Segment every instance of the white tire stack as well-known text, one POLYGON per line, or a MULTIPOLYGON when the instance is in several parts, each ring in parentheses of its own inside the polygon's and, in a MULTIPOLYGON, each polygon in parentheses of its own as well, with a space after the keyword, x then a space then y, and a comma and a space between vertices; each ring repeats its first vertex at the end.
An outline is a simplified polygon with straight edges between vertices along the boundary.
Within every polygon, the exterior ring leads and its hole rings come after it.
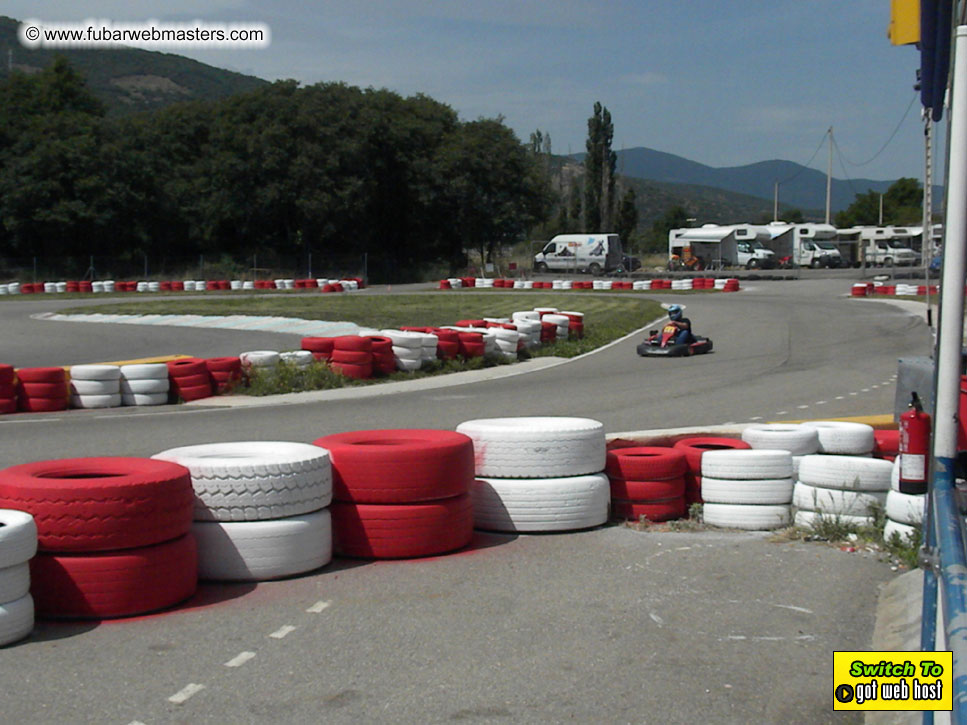
POLYGON ((753 449, 749 450, 708 450, 701 457, 701 494, 704 501, 703 518, 705 523, 715 526, 753 530, 768 530, 788 526, 791 518, 789 505, 793 497, 792 454, 785 450, 753 449))
POLYGON ((37 529, 33 517, 28 513, 0 508, 0 647, 19 640, 29 635, 34 627, 34 603, 30 593, 30 573, 28 561, 37 553, 37 529))
POLYGON ((521 417, 470 420, 460 424, 456 431, 470 437, 474 443, 476 479, 472 489, 475 527, 486 530, 516 532, 540 532, 584 529, 606 523, 610 496, 610 482, 603 472, 606 462, 605 438, 603 423, 585 418, 551 417, 521 417))
POLYGON ((422 338, 421 363, 434 362, 437 360, 438 337, 431 333, 420 333, 422 338))
POLYGON ((875 445, 874 429, 867 424, 844 421, 809 421, 801 425, 815 429, 819 439, 819 453, 836 455, 865 456, 871 455, 875 445))
POLYGON ((803 457, 794 491, 793 502, 797 510, 795 522, 801 526, 809 526, 818 518, 831 518, 859 525, 872 525, 874 521, 870 507, 884 506, 889 489, 892 467, 891 462, 860 456, 814 454, 803 457))
POLYGON ((253 441, 207 444, 170 449, 157 454, 153 458, 175 462, 189 469, 196 498, 192 531, 197 541, 200 579, 229 581, 264 581, 311 571, 329 563, 332 557, 332 526, 328 507, 332 498, 332 470, 328 451, 306 443, 253 441))
POLYGON ((298 368, 308 368, 314 361, 314 357, 310 351, 302 350, 288 351, 279 353, 279 361, 284 362, 298 368))
POLYGON ((388 329, 380 330, 379 335, 390 338, 393 342, 393 353, 399 370, 412 372, 420 369, 423 361, 423 341, 424 333, 388 329))
POLYGON ((120 389, 122 406, 134 406, 162 405, 168 402, 170 384, 168 367, 163 363, 124 364, 120 368, 120 389))
POLYGON ((637 280, 633 282, 633 290, 651 290, 651 280, 637 280))
POLYGON ((268 350, 243 351, 239 356, 243 368, 250 369, 276 369, 281 358, 279 352, 268 350))
POLYGON ((884 528, 883 537, 888 543, 896 533, 900 539, 911 543, 917 541, 918 532, 921 530, 926 502, 926 494, 907 494, 900 491, 899 486, 900 458, 899 455, 893 463, 893 468, 891 472, 891 486, 886 498, 886 514, 887 520, 884 528))
POLYGON ((122 403, 120 388, 120 367, 115 365, 90 365, 73 365, 70 370, 71 406, 75 408, 106 408, 119 407, 122 403))
POLYGON ((800 461, 802 456, 818 453, 820 445, 818 429, 798 424, 753 424, 745 428, 742 433, 742 440, 749 444, 753 449, 771 449, 786 450, 791 453, 793 462, 793 477, 797 475, 800 461))
POLYGON ((520 339, 520 333, 516 330, 509 329, 501 327, 488 328, 494 332, 497 350, 507 359, 515 361, 518 359, 518 343, 520 339))

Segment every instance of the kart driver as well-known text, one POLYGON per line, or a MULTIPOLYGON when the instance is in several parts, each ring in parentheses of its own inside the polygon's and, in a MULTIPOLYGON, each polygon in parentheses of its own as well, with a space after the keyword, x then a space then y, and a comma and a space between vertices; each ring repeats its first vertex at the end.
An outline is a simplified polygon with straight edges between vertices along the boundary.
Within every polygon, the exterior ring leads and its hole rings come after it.
POLYGON ((668 306, 668 313, 671 323, 677 327, 679 331, 675 339, 675 344, 690 344, 696 340, 691 331, 691 324, 689 319, 683 316, 684 306, 673 304, 668 306))

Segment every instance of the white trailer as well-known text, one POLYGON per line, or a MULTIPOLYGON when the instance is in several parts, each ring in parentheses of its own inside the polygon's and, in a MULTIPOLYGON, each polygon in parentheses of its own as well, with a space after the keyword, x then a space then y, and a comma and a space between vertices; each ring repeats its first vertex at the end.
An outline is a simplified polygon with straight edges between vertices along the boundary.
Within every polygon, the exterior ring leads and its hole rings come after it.
POLYGON ((750 269, 761 268, 767 269, 775 266, 775 254, 763 245, 763 241, 770 237, 764 227, 753 225, 731 225, 727 226, 707 224, 701 227, 673 229, 669 231, 669 266, 680 266, 693 258, 701 259, 703 267, 720 268, 738 266, 750 269))

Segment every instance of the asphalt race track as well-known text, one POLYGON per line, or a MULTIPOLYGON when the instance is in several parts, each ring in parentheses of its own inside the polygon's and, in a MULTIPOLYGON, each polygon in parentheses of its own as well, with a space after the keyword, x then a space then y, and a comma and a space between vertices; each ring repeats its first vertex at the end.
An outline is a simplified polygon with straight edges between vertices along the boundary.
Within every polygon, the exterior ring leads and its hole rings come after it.
MULTIPOLYGON (((414 722, 843 722, 832 710, 832 651, 869 648, 878 586, 895 575, 870 552, 847 553, 818 544, 772 542, 762 535, 717 532, 652 534, 611 526, 587 532, 538 536, 477 535, 472 551, 438 559, 374 563, 340 560, 314 574, 281 582, 230 586, 203 585, 188 605, 160 616, 102 623, 39 623, 33 637, 0 651, 4 718, 12 722, 414 722)), ((435 389, 294 404, 220 409, 198 405, 0 417, 0 465, 86 455, 148 455, 176 445, 233 440, 311 440, 327 433, 372 428, 451 428, 469 418, 526 415, 576 415, 600 419, 608 432, 732 423, 892 413, 897 357, 929 354, 932 336, 922 317, 881 301, 850 298, 843 280, 747 282, 739 294, 691 295, 684 300, 695 330, 714 339, 714 353, 685 359, 638 358, 638 335, 583 358, 525 374, 435 389)), ((292 335, 37 321, 28 315, 69 306, 51 299, 0 303, 0 361, 20 366, 82 363, 163 354, 226 355, 249 349, 297 349, 299 339, 292 335)))

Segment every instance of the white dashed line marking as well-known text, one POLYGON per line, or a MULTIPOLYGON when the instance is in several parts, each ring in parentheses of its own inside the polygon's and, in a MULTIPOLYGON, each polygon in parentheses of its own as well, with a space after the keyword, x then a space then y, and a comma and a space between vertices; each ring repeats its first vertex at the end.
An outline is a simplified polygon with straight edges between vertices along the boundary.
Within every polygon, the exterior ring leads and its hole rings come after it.
POLYGON ((797 409, 803 410, 809 408, 809 405, 801 405, 797 406, 797 409))
POLYGON ((816 401, 815 405, 822 405, 826 404, 827 401, 823 400, 819 400, 821 401, 816 401))
POLYGON ((844 396, 837 396, 836 395, 835 400, 842 400, 846 397, 844 396))
POLYGON ((255 657, 257 653, 250 651, 243 651, 223 665, 227 667, 238 667, 242 665, 255 657))
POLYGON ((878 389, 880 386, 876 384, 875 384, 870 387, 873 389, 878 389))
POLYGON ((203 684, 190 683, 184 688, 176 694, 169 697, 168 700, 175 704, 182 704, 190 698, 205 688, 203 684))
POLYGON ((865 389, 861 389, 860 393, 861 392, 866 393, 864 392, 868 392, 871 390, 868 388, 863 388, 865 389))
POLYGON ((319 613, 321 612, 330 606, 331 602, 327 601, 319 601, 313 605, 306 610, 306 612, 311 613, 319 613))
POLYGON ((788 411, 786 411, 782 410, 784 411, 779 411, 775 414, 778 415, 787 415, 788 413, 788 411))
POLYGON ((297 628, 297 627, 290 625, 286 625, 275 631, 267 636, 277 639, 281 639, 285 637, 297 628))
POLYGON ((859 394, 855 392, 850 392, 849 395, 852 396, 856 396, 859 394))

